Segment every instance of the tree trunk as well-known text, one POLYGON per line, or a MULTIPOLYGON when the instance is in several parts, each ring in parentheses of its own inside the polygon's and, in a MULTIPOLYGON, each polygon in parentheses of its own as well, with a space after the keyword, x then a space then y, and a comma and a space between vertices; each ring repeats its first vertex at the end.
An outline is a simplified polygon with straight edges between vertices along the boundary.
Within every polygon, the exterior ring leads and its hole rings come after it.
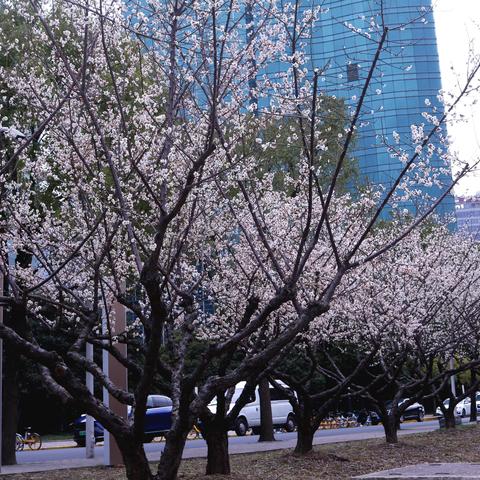
POLYGON ((399 423, 396 417, 392 415, 388 415, 386 419, 382 422, 384 429, 386 441, 389 444, 398 444, 398 427, 399 423))
POLYGON ((229 448, 227 430, 222 426, 210 425, 204 432, 208 450, 207 455, 207 460, 206 475, 219 474, 226 475, 230 474, 229 448))
POLYGON ((124 444, 120 441, 116 440, 121 450, 125 465, 127 480, 152 480, 153 476, 142 444, 138 445, 133 443, 124 444))
POLYGON ((302 455, 309 453, 313 448, 313 440, 315 432, 316 431, 309 427, 301 428, 299 423, 297 426, 298 430, 297 431, 297 441, 294 452, 297 454, 302 455))
POLYGON ((165 447, 161 455, 156 478, 158 480, 174 480, 177 478, 178 470, 180 465, 188 431, 188 429, 183 429, 178 426, 174 427, 167 433, 165 447))
POLYGON ((297 425, 297 441, 294 452, 299 455, 303 455, 311 451, 313 447, 313 439, 316 429, 312 426, 313 414, 312 409, 308 405, 304 405, 295 410, 297 425))
POLYGON ((4 344, 5 359, 4 366, 3 391, 3 419, 2 442, 2 465, 16 465, 15 441, 18 425, 18 416, 19 394, 18 376, 19 356, 8 344, 4 344))
MULTIPOLYGON (((476 422, 477 420, 477 411, 476 404, 477 406, 476 397, 476 389, 474 389, 471 394, 470 399, 470 403, 471 409, 469 422, 476 422)), ((476 371, 473 367, 471 370, 471 384, 472 386, 476 384, 476 371)))
MULTIPOLYGON (((4 356, 3 399, 3 419, 2 442, 2 451, 1 453, 3 465, 16 465, 15 443, 18 426, 19 402, 19 380, 20 356, 16 350, 4 342, 4 356)), ((21 335, 25 333, 26 317, 26 311, 23 304, 14 304, 4 320, 7 325, 21 335)))
POLYGON ((271 441, 275 441, 273 429, 273 422, 271 406, 270 390, 270 386, 267 378, 262 378, 259 383, 259 392, 260 414, 260 431, 259 442, 271 441))
POLYGON ((456 428, 456 424, 455 419, 454 410, 447 409, 444 416, 445 422, 445 428, 448 429, 452 429, 456 428))

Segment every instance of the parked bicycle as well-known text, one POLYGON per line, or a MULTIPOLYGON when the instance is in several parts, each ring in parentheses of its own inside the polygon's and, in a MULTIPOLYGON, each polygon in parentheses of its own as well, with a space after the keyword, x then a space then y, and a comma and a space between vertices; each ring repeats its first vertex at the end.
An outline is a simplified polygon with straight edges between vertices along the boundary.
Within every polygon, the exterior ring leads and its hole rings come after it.
POLYGON ((341 413, 340 412, 335 414, 331 413, 329 414, 320 422, 319 429, 326 429, 349 428, 354 428, 360 426, 361 424, 358 419, 356 414, 352 413, 353 412, 341 413))
POLYGON ((15 451, 22 451, 24 448, 23 437, 19 434, 17 432, 16 436, 15 449, 15 451))
POLYGON ((188 433, 187 438, 189 440, 199 439, 202 438, 201 432, 199 427, 195 424, 194 423, 192 430, 188 433))
POLYGON ((24 450, 26 444, 31 450, 40 450, 42 446, 42 441, 41 436, 37 433, 31 431, 31 427, 28 427, 25 432, 23 436, 17 432, 16 437, 16 451, 20 451, 24 450))

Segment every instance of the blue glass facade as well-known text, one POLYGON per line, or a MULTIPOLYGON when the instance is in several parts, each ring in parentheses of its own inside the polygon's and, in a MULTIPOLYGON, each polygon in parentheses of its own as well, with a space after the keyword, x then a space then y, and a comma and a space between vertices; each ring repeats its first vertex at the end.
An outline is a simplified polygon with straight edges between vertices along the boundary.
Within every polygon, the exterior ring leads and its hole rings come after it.
MULTIPOLYGON (((358 161, 362 176, 372 183, 388 185, 396 179, 403 166, 398 158, 392 158, 385 145, 395 143, 392 137, 394 131, 401 135, 399 146, 411 155, 414 148, 411 143, 411 124, 425 124, 425 133, 431 128, 422 116, 422 111, 432 113, 432 107, 436 107, 441 116, 442 109, 437 100, 438 92, 441 88, 441 81, 434 20, 431 10, 431 0, 338 0, 302 0, 302 10, 310 9, 320 6, 323 10, 304 44, 310 68, 326 69, 319 85, 325 93, 345 99, 350 108, 355 108, 377 48, 383 24, 389 27, 387 40, 367 93, 361 113, 355 144, 351 153, 358 161)), ((454 213, 454 199, 449 195, 440 207, 440 213, 454 213)), ((436 186, 423 188, 433 197, 438 197, 444 188, 436 186)), ((431 161, 433 168, 445 167, 444 161, 435 154, 431 161)), ((447 170, 441 178, 443 185, 448 186, 451 181, 448 165, 447 170)), ((277 72, 283 67, 279 63, 277 72)))

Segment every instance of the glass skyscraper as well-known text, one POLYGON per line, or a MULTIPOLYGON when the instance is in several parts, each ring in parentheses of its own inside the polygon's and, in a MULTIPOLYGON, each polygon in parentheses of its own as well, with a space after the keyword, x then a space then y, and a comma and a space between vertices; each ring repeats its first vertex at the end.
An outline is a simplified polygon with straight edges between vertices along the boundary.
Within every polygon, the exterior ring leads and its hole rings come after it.
MULTIPOLYGON (((434 21, 431 0, 301 0, 302 10, 320 7, 322 11, 303 47, 307 54, 310 69, 317 68, 325 72, 321 78, 320 87, 326 94, 345 99, 350 108, 355 108, 375 54, 383 25, 389 26, 389 33, 367 93, 362 110, 354 147, 351 153, 358 161, 360 172, 363 178, 374 184, 389 185, 396 179, 403 166, 399 159, 392 157, 385 144, 395 144, 394 137, 400 136, 398 147, 404 148, 407 153, 413 154, 411 126, 424 123, 426 134, 431 127, 422 116, 422 112, 432 113, 434 107, 440 117, 443 110, 436 97, 441 87, 441 79, 434 21)), ((441 177, 442 182, 446 187, 451 181, 449 166, 435 153, 431 161, 434 168, 444 167, 445 171, 441 177)), ((454 213, 453 197, 448 196, 440 207, 440 213, 454 213)), ((423 188, 431 196, 438 197, 444 189, 436 185, 423 188)), ((277 72, 283 67, 279 63, 277 72)))

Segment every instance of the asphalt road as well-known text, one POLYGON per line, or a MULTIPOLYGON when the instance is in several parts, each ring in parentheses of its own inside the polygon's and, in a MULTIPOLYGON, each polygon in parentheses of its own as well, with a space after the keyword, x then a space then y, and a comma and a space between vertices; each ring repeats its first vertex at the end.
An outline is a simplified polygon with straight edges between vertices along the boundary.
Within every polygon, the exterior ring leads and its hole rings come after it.
MULTIPOLYGON (((17 453, 17 462, 20 464, 43 462, 61 461, 85 458, 85 448, 59 448, 55 449, 34 451, 25 451, 17 453)), ((336 429, 328 430, 317 430, 315 437, 321 439, 323 442, 328 443, 328 437, 332 437, 332 442, 339 441, 337 436, 347 437, 352 440, 356 437, 365 438, 365 433, 374 436, 383 434, 383 429, 382 425, 364 427, 336 429)), ((432 420, 419 423, 415 422, 409 422, 402 424, 401 430, 416 431, 432 431, 438 429, 438 420, 432 420)), ((296 432, 290 433, 276 433, 275 448, 282 448, 282 443, 287 449, 296 437, 296 432)), ((236 445, 252 445, 258 442, 258 436, 254 435, 247 435, 243 437, 238 437, 234 436, 230 437, 230 443, 231 449, 236 445)), ((145 445, 146 453, 151 455, 160 454, 164 447, 165 442, 155 442, 145 445)), ((206 446, 205 440, 200 439, 192 440, 186 442, 186 450, 191 449, 197 449, 206 446)), ((95 457, 103 457, 102 446, 95 447, 95 457)))

